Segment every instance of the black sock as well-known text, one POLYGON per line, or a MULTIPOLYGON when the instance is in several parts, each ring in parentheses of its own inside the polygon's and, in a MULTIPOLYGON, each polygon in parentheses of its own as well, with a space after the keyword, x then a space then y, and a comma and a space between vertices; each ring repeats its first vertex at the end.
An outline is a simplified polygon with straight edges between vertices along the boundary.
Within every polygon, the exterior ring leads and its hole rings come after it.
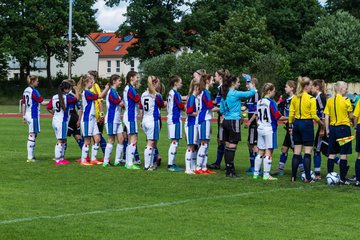
POLYGON ((230 172, 234 171, 234 160, 236 149, 237 148, 231 148, 225 147, 224 157, 226 165, 226 173, 227 175, 231 173, 230 172))
POLYGON ((340 162, 339 167, 340 165, 340 179, 341 181, 345 181, 346 179, 346 174, 348 170, 347 164, 347 160, 341 159, 340 162))
POLYGON ((359 181, 360 181, 360 159, 357 159, 355 164, 355 168, 356 180, 359 181))
POLYGON ((294 154, 292 160, 292 176, 295 180, 296 179, 297 171, 300 161, 300 157, 302 156, 294 154))
POLYGON ((328 169, 328 173, 330 173, 334 171, 334 167, 335 161, 334 159, 328 158, 327 169, 328 169))
POLYGON ((310 172, 311 170, 311 154, 305 154, 304 157, 304 167, 306 178, 307 180, 311 180, 311 176, 310 172))

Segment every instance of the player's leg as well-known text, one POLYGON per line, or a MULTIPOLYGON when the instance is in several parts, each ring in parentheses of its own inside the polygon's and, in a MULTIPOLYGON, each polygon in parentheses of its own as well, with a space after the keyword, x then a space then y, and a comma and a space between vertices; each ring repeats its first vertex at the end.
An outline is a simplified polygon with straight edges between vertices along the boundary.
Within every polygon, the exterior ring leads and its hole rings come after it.
POLYGON ((98 161, 96 157, 98 153, 100 146, 101 135, 97 125, 96 121, 89 121, 92 122, 90 127, 92 127, 93 144, 92 146, 90 163, 93 165, 98 165, 103 163, 99 161, 98 161))
POLYGON ((176 156, 177 152, 178 144, 179 139, 181 139, 181 130, 182 132, 181 126, 181 122, 174 124, 169 124, 168 127, 168 132, 170 140, 171 138, 171 143, 168 152, 168 171, 174 171, 172 172, 178 171, 182 171, 182 169, 176 166, 176 156))
POLYGON ((126 125, 128 132, 127 131, 128 137, 128 145, 126 151, 126 162, 125 167, 128 169, 135 170, 140 169, 138 166, 134 165, 134 158, 137 145, 138 138, 137 123, 136 121, 132 122, 127 122, 126 125))
POLYGON ((122 124, 117 124, 117 129, 116 133, 117 143, 116 149, 115 160, 114 165, 117 166, 121 166, 122 164, 121 160, 121 156, 124 151, 124 139, 123 128, 122 124))

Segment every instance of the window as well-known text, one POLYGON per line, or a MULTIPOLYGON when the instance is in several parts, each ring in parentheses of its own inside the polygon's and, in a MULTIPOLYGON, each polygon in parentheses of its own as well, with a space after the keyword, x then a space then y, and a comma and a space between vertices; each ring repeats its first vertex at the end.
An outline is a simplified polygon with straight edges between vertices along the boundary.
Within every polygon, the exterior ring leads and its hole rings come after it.
POLYGON ((120 60, 117 60, 116 63, 116 72, 119 73, 120 71, 120 60))
POLYGON ((122 45, 120 44, 116 46, 114 50, 115 51, 119 51, 122 47, 122 45))
POLYGON ((126 35, 123 39, 124 42, 128 42, 132 40, 133 38, 133 36, 131 35, 126 35))
POLYGON ((134 60, 132 60, 130 61, 131 69, 129 70, 134 71, 135 70, 134 67, 134 60))
POLYGON ((97 40, 97 43, 104 43, 108 42, 111 38, 113 36, 102 36, 102 38, 101 36, 99 40, 97 40))
POLYGON ((107 72, 110 73, 111 71, 111 61, 107 61, 107 72))

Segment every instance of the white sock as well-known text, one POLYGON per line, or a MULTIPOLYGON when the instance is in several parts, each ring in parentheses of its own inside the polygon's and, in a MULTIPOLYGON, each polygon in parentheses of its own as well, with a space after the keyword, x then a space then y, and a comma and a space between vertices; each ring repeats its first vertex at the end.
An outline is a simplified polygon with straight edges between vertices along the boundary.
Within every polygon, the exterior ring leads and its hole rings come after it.
POLYGON ((197 153, 196 151, 192 151, 191 154, 191 170, 194 171, 195 171, 196 167, 197 153))
POLYGON ((124 149, 124 145, 123 144, 119 144, 118 142, 116 149, 115 163, 116 163, 120 162, 122 153, 124 149))
POLYGON ((96 143, 92 145, 91 160, 92 161, 96 160, 96 157, 99 149, 99 145, 100 144, 96 143))
POLYGON ((259 175, 259 173, 262 161, 262 156, 261 156, 258 154, 255 159, 254 166, 254 175, 259 175))
POLYGON ((153 157, 153 148, 150 146, 146 146, 145 150, 144 151, 144 165, 145 169, 149 168, 152 164, 151 164, 153 157))
POLYGON ((172 141, 172 143, 170 145, 168 152, 168 165, 170 165, 170 166, 174 164, 175 164, 176 160, 176 155, 177 151, 178 143, 177 141, 172 141))
POLYGON ((192 154, 192 152, 189 148, 186 152, 185 157, 185 161, 186 171, 191 171, 192 154))
POLYGON ((264 173, 263 176, 269 176, 270 174, 270 172, 272 164, 272 158, 269 156, 265 156, 263 164, 264 169, 264 173))
POLYGON ((82 148, 82 151, 81 162, 84 163, 86 162, 86 159, 88 155, 89 149, 89 145, 85 144, 84 144, 82 148))
POLYGON ((61 143, 57 143, 55 146, 55 161, 58 162, 61 160, 62 150, 62 145, 61 143))
POLYGON ((202 164, 202 170, 205 171, 207 170, 207 166, 208 156, 208 147, 209 149, 208 144, 206 144, 205 156, 202 164))
POLYGON ((34 154, 35 144, 36 136, 33 134, 29 134, 28 138, 27 145, 28 158, 29 160, 34 159, 34 154))
POLYGON ((63 143, 65 144, 62 144, 61 159, 62 160, 66 159, 65 158, 65 156, 64 158, 67 147, 67 143, 63 143))
POLYGON ((202 169, 202 167, 206 153, 207 144, 201 144, 200 148, 198 150, 196 164, 196 170, 198 170, 202 169))
POLYGON ((112 150, 113 150, 113 144, 107 143, 104 156, 104 163, 109 163, 112 150))
POLYGON ((136 148, 136 145, 134 144, 129 143, 126 150, 127 151, 126 156, 126 163, 129 167, 133 165, 134 164, 133 161, 136 148))

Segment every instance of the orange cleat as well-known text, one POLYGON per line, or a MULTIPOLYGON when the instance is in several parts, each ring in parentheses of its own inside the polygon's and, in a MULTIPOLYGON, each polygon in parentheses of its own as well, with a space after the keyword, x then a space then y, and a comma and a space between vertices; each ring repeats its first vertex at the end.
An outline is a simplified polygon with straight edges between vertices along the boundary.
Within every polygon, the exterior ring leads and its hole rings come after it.
POLYGON ((90 166, 93 165, 87 162, 81 162, 80 165, 83 166, 90 166))
POLYGON ((216 172, 208 169, 204 171, 203 169, 203 174, 216 174, 216 172))
POLYGON ((90 161, 90 165, 100 165, 103 163, 101 162, 96 159, 92 161, 90 161))
POLYGON ((200 169, 201 170, 196 170, 193 172, 197 175, 199 175, 204 174, 202 170, 200 169))

